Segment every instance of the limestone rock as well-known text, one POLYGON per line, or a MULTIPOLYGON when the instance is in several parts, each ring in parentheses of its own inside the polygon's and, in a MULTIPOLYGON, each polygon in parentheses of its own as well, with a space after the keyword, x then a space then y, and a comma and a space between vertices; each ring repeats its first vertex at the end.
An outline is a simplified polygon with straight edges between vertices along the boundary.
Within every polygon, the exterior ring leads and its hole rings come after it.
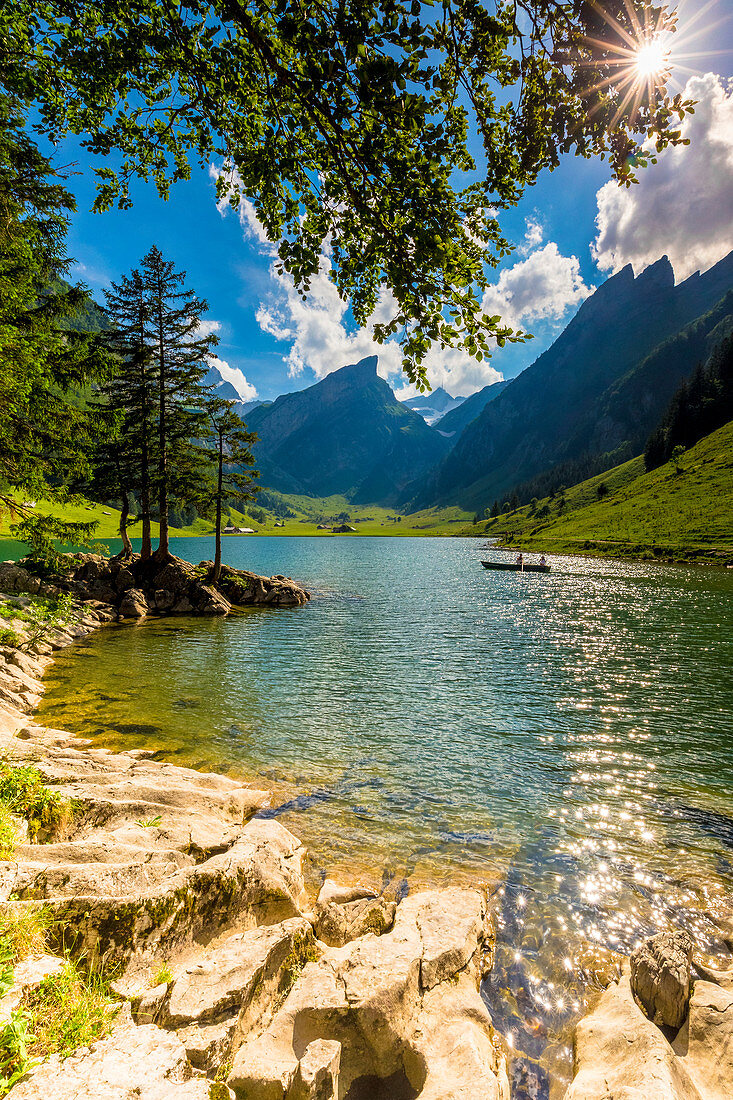
POLYGON ((638 947, 631 956, 631 990, 652 1022, 675 1029, 681 1026, 687 1015, 690 992, 690 968, 693 946, 690 936, 683 931, 661 933, 647 940, 638 947))
MULTIPOLYGON (((239 1025, 230 1083, 236 1094, 251 1100, 297 1100, 309 1076, 308 1050, 316 1040, 329 1041, 334 1056, 340 1044, 338 1095, 345 1096, 353 1086, 365 1097, 379 1078, 394 1085, 395 1092, 408 1091, 431 1100, 471 1100, 479 1095, 487 1100, 509 1100, 504 1060, 494 1047, 490 1016, 478 993, 479 957, 488 930, 483 899, 477 891, 430 891, 405 898, 397 908, 393 929, 380 936, 369 933, 342 947, 325 947, 320 959, 306 962, 286 999, 267 1025, 248 1032, 239 1025)), ((324 1088, 334 1089, 335 1064, 324 1076, 324 1088)), ((312 1053, 323 1065, 326 1052, 321 1048, 312 1053)))
POLYGON ((276 821, 252 821, 241 828, 238 839, 227 851, 171 874, 151 888, 122 895, 103 896, 92 892, 65 897, 54 894, 45 902, 59 921, 75 930, 75 951, 86 950, 90 956, 106 955, 108 959, 126 963, 132 956, 140 966, 153 957, 183 950, 201 938, 237 925, 245 929, 298 917, 305 898, 302 871, 303 846, 276 821))
POLYGON ((332 902, 342 905, 350 902, 367 898, 376 898, 378 895, 376 891, 360 885, 340 885, 333 880, 326 878, 323 883, 319 892, 317 900, 318 905, 326 905, 332 902))
POLYGON ((382 897, 355 900, 342 905, 334 902, 317 905, 314 923, 314 929, 318 939, 331 946, 342 946, 346 943, 370 932, 380 936, 392 927, 395 915, 396 905, 382 897))
POLYGON ((733 1094, 733 992, 716 984, 696 980, 690 1002, 688 1019, 676 1037, 673 1046, 675 1051, 683 1062, 686 1070, 704 1100, 729 1100, 733 1094))
POLYGON ((155 608, 159 611, 168 611, 172 609, 176 601, 176 594, 170 590, 162 589, 155 589, 154 596, 155 608))
POLYGON ((213 587, 195 582, 190 589, 189 596, 196 610, 199 614, 215 616, 226 615, 231 609, 231 605, 227 599, 213 587))
MULTIPOLYGON (((125 1010, 108 1038, 98 1041, 88 1048, 82 1048, 64 1060, 55 1055, 34 1069, 8 1093, 14 1100, 142 1100, 211 1100, 211 1082, 195 1075, 180 1041, 173 1033, 164 1031, 152 1025, 134 1026, 125 1010)), ((233 1095, 223 1086, 218 1095, 223 1099, 233 1095)))
POLYGON ((118 592, 123 592, 135 587, 135 579, 134 575, 130 569, 126 567, 122 567, 117 573, 115 579, 115 587, 118 592))
POLYGON ((149 610, 145 594, 140 588, 131 588, 125 592, 119 606, 119 613, 122 618, 140 619, 145 617, 149 610))
POLYGON ((594 1010, 576 1026, 574 1048, 574 1079, 566 1094, 565 1100, 645 1100, 702 1100, 661 1030, 645 1016, 634 1000, 630 987, 629 966, 625 964, 621 978, 611 984, 601 997, 594 1010))
POLYGON ((341 1051, 341 1045, 337 1041, 316 1039, 308 1045, 299 1063, 291 1090, 293 1100, 338 1100, 338 1085, 341 1051))
POLYGON ((277 924, 260 927, 231 936, 195 955, 190 963, 178 966, 174 971, 169 998, 162 1018, 165 1026, 176 1028, 194 1023, 201 1024, 217 1022, 239 1013, 243 1006, 249 1006, 255 994, 277 977, 284 961, 293 950, 295 944, 314 944, 310 923, 305 918, 296 917, 277 924))
POLYGON ((27 593, 36 594, 40 591, 41 583, 40 579, 21 566, 13 562, 1 562, 0 567, 0 591, 8 593, 27 593))

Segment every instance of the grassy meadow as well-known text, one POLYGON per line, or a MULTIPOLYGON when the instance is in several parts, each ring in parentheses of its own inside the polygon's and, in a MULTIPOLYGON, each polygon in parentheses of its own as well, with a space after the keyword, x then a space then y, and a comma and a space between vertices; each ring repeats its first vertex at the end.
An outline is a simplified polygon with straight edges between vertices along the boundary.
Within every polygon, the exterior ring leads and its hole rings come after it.
POLYGON ((676 464, 673 460, 647 474, 641 456, 555 495, 462 530, 461 534, 483 534, 500 540, 500 544, 547 552, 593 553, 611 557, 657 558, 670 560, 733 561, 733 421, 686 451, 676 464))

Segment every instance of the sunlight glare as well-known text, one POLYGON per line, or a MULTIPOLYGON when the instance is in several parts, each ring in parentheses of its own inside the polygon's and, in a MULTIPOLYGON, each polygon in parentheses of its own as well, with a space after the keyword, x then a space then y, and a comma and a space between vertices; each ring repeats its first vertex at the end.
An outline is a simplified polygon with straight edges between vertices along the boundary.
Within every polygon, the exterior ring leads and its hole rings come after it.
POLYGON ((648 40, 637 50, 635 63, 638 74, 644 78, 653 78, 662 74, 667 68, 669 58, 661 43, 657 40, 648 40))

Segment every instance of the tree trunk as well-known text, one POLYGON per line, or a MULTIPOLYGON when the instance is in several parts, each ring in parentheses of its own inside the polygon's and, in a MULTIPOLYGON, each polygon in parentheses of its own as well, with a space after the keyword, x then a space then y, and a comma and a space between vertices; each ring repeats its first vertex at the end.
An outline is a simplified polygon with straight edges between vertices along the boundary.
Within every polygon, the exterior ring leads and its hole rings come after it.
POLYGON ((132 557, 133 550, 131 542, 127 532, 127 524, 130 512, 129 501, 129 496, 126 490, 122 491, 122 508, 120 513, 119 528, 120 535, 123 545, 123 557, 132 557))
POLYGON ((169 552, 167 459, 166 388, 165 356, 162 305, 162 287, 158 279, 158 331, 159 353, 159 517, 160 532, 158 548, 156 556, 162 559, 168 558, 169 552))
POLYGON ((141 560, 148 560, 152 554, 150 498, 149 458, 147 444, 143 444, 142 453, 141 505, 141 535, 142 539, 141 552, 141 560))
POLYGON ((141 479, 141 560, 146 561, 152 554, 150 503, 150 460, 147 433, 149 421, 148 392, 148 380, 146 376, 147 363, 146 359, 144 302, 141 297, 139 315, 139 341, 140 371, 142 410, 141 479))
POLYGON ((221 567, 221 540, 222 506, 223 464, 223 434, 219 432, 218 459, 218 477, 216 501, 215 549, 215 555, 213 577, 214 584, 218 583, 220 577, 221 567))

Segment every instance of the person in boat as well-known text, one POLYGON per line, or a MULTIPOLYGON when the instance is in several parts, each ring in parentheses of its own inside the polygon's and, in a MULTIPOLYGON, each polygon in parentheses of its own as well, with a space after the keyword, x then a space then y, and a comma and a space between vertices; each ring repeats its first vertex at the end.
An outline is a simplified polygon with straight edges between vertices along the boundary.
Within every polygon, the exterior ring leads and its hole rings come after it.
POLYGON ((524 561, 522 552, 520 552, 516 559, 516 566, 523 570, 524 561))
POLYGON ((542 554, 540 559, 539 564, 541 567, 545 567, 547 564, 546 559, 544 554, 542 554))

